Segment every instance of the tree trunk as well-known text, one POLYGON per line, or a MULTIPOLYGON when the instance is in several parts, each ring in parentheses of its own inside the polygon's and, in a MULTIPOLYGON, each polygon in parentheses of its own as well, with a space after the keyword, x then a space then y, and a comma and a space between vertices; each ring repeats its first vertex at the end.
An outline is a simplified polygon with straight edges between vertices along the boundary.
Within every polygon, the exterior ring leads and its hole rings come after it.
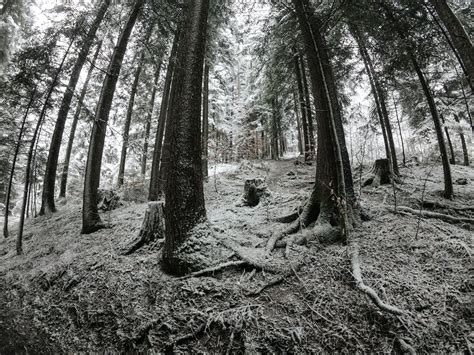
POLYGON ((412 53, 411 58, 412 63, 420 81, 421 85, 429 106, 432 118, 437 136, 439 149, 441 156, 444 174, 444 197, 449 199, 453 199, 453 185, 451 171, 447 152, 446 145, 444 140, 440 118, 438 112, 431 90, 421 69, 416 59, 412 53))
POLYGON ((294 58, 294 66, 298 91, 299 102, 301 110, 302 120, 302 125, 304 140, 304 153, 305 161, 311 160, 311 147, 309 138, 309 134, 307 116, 307 112, 304 104, 305 100, 303 85, 301 74, 300 62, 299 57, 297 53, 295 53, 294 58))
MULTIPOLYGON (((327 93, 325 94, 330 105, 326 108, 331 111, 330 119, 334 121, 336 137, 333 138, 334 149, 341 151, 335 152, 337 168, 339 172, 339 164, 342 164, 343 175, 338 178, 339 184, 344 185, 344 189, 339 192, 346 195, 352 201, 355 197, 353 185, 353 179, 350 161, 346 143, 341 110, 339 102, 337 88, 325 40, 320 31, 320 25, 314 15, 314 11, 310 11, 307 21, 309 39, 315 51, 312 55, 317 59, 315 68, 321 72, 319 77, 320 81, 317 80, 317 76, 312 77, 312 86, 325 84, 324 89, 327 93)), ((309 9, 310 7, 308 0, 296 0, 309 9)), ((310 52, 307 51, 308 59, 310 52)))
POLYGON ((195 147, 201 147, 200 127, 202 91, 202 81, 207 32, 207 22, 209 7, 209 0, 191 0, 186 4, 183 41, 180 45, 177 58, 176 72, 174 80, 169 123, 172 134, 170 142, 170 158, 166 188, 166 198, 165 217, 166 233, 162 264, 164 269, 169 273, 178 274, 186 273, 191 267, 179 254, 179 248, 193 233, 193 229, 199 224, 205 221, 206 215, 203 186, 201 152, 195 147))
POLYGON ((96 17, 87 34, 79 53, 74 66, 59 109, 58 116, 51 140, 43 185, 43 189, 42 204, 40 214, 48 214, 56 211, 55 202, 55 185, 57 168, 62 139, 63 134, 67 117, 78 80, 84 64, 98 29, 110 4, 110 0, 103 0, 98 10, 96 17))
POLYGON ((85 81, 79 98, 77 104, 69 136, 61 177, 60 187, 60 191, 59 198, 66 198, 67 185, 69 168, 75 136, 79 119, 82 112, 82 108, 84 104, 84 101, 92 74, 95 68, 95 64, 101 49, 102 45, 102 40, 97 45, 96 51, 93 58, 85 81))
POLYGON ((400 139, 401 143, 403 159, 403 166, 406 166, 406 156, 404 143, 400 120, 398 111, 397 104, 394 97, 393 98, 394 108, 396 116, 400 139))
POLYGON ((374 68, 373 63, 362 36, 354 26, 352 26, 351 31, 358 44, 360 54, 361 54, 367 72, 374 97, 382 129, 387 159, 388 159, 395 175, 399 176, 399 171, 395 146, 394 142, 392 129, 385 100, 385 94, 380 83, 377 73, 374 68))
POLYGON ((149 142, 153 113, 155 105, 156 94, 158 89, 158 83, 161 71, 162 61, 162 57, 159 63, 156 68, 154 76, 154 80, 150 100, 148 107, 148 112, 146 121, 146 125, 144 137, 143 156, 142 155, 141 173, 144 178, 146 175, 147 163, 149 142))
POLYGON ((83 200, 83 208, 82 213, 83 217, 82 234, 90 234, 104 227, 103 226, 97 207, 97 191, 100 183, 101 165, 108 119, 116 86, 120 72, 124 55, 126 51, 129 38, 141 9, 143 5, 144 0, 137 0, 134 5, 130 13, 124 28, 119 38, 107 70, 97 108, 89 147, 88 158, 86 167, 83 200))
POLYGON ((175 36, 169 58, 167 72, 165 80, 158 124, 155 139, 151 174, 148 201, 157 201, 163 191, 160 187, 165 186, 160 182, 162 164, 164 152, 162 152, 164 131, 167 123, 168 109, 170 101, 171 89, 174 73, 175 64, 180 35, 179 29, 175 36))
POLYGON ((301 130, 301 125, 297 99, 295 90, 293 90, 293 91, 294 110, 297 127, 298 148, 299 154, 303 156, 303 142, 301 130))
POLYGON ((308 125, 309 144, 311 160, 314 156, 315 152, 315 133, 312 113, 311 108, 310 92, 309 90, 306 70, 304 56, 300 54, 300 64, 302 81, 303 85, 304 99, 306 114, 308 125))
POLYGON ((456 164, 456 160, 455 153, 451 139, 448 128, 447 129, 445 119, 443 114, 440 114, 440 118, 441 118, 444 129, 446 136, 447 141, 451 156, 450 163, 454 165, 456 164))
POLYGON ((32 163, 35 152, 35 148, 39 135, 41 129, 45 119, 46 113, 52 93, 57 84, 65 62, 73 43, 73 40, 71 40, 68 47, 56 72, 45 98, 41 112, 31 140, 26 167, 24 187, 22 205, 20 214, 19 229, 16 244, 16 250, 18 255, 22 255, 23 251, 22 244, 24 227, 25 215, 27 207, 27 201, 31 176, 32 163))
POLYGON ((202 153, 203 159, 202 163, 203 169, 203 177, 207 179, 209 174, 208 172, 209 140, 209 71, 210 69, 208 63, 206 62, 204 67, 204 71, 203 100, 203 112, 202 141, 202 148, 203 152, 202 153))
POLYGON ((15 151, 13 157, 8 185, 7 188, 6 198, 5 205, 5 211, 3 231, 4 237, 8 238, 9 234, 8 227, 8 222, 9 214, 12 189, 15 170, 18 157, 25 128, 27 118, 36 95, 36 86, 32 92, 25 114, 23 117, 21 125, 17 143, 15 147, 15 151))
POLYGON ((461 23, 449 6, 446 0, 430 0, 437 13, 450 35, 452 41, 466 69, 471 88, 473 87, 474 75, 474 48, 469 36, 461 23))
MULTIPOLYGON (((317 114, 317 144, 316 175, 315 183, 312 194, 302 213, 300 222, 307 226, 317 217, 320 225, 329 225, 332 216, 336 214, 336 207, 332 195, 344 194, 344 190, 341 191, 339 178, 344 179, 344 174, 338 177, 338 163, 342 168, 342 158, 338 158, 336 148, 337 144, 337 138, 331 124, 334 115, 330 94, 325 74, 321 55, 326 49, 321 47, 314 36, 319 34, 319 27, 314 29, 307 17, 309 6, 305 0, 293 0, 300 27, 303 34, 311 79, 312 89, 317 114)), ((328 60, 325 64, 330 65, 328 60)))
MULTIPOLYGON (((132 86, 125 119, 122 137, 123 139, 120 160, 119 166, 118 181, 118 188, 122 187, 124 183, 124 179, 126 160, 129 141, 129 138, 131 123, 133 112, 136 94, 137 94, 140 77, 142 69, 143 61, 145 56, 146 44, 141 53, 137 65, 132 86)), ((147 40, 145 43, 149 42, 147 40)))

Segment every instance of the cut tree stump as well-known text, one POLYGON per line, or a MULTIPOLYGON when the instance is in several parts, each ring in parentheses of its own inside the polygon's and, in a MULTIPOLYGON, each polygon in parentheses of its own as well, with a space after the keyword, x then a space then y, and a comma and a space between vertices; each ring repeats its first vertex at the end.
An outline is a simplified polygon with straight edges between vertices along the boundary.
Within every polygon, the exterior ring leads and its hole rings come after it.
POLYGON ((265 182, 265 179, 261 178, 256 178, 252 179, 246 179, 244 187, 244 205, 248 206, 253 207, 257 206, 260 202, 261 198, 269 195, 268 187, 265 182))
POLYGON ((390 184, 391 180, 391 176, 389 163, 388 159, 379 159, 376 160, 372 170, 371 176, 363 183, 363 187, 370 186, 377 187, 386 184, 390 184))
POLYGON ((164 238, 165 234, 164 204, 162 200, 157 202, 149 202, 147 211, 146 211, 142 226, 138 235, 129 243, 127 245, 122 252, 122 255, 130 255, 142 247, 155 241, 155 240, 164 238))
POLYGON ((117 192, 113 190, 108 190, 100 189, 98 190, 97 203, 98 209, 104 211, 111 211, 116 209, 120 207, 121 206, 120 197, 117 193, 117 192))

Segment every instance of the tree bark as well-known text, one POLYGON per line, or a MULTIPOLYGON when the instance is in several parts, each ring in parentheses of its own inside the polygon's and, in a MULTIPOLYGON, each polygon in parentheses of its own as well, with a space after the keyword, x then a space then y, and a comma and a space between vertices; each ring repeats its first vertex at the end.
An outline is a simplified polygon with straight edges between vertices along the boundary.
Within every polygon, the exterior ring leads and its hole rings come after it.
POLYGON ((25 128, 27 118, 34 101, 36 93, 36 86, 32 92, 24 115, 22 121, 19 134, 17 143, 15 147, 13 158, 7 190, 5 204, 5 211, 3 231, 4 237, 8 238, 9 234, 8 225, 9 214, 11 197, 14 175, 17 161, 25 128))
POLYGON ((430 1, 447 30, 456 49, 466 69, 471 88, 473 87, 474 75, 474 48, 470 38, 463 26, 448 4, 446 0, 430 0, 430 1))
POLYGON ((308 128, 310 155, 312 157, 314 157, 316 144, 315 143, 315 132, 314 128, 313 117, 311 109, 310 93, 308 85, 307 74, 305 64, 304 55, 299 55, 302 81, 303 84, 304 100, 307 120, 308 124, 308 128))
POLYGON ((62 139, 63 134, 68 113, 70 109, 71 103, 79 77, 98 29, 110 4, 110 0, 103 0, 98 10, 96 17, 87 34, 79 53, 74 66, 59 109, 58 116, 51 140, 45 174, 43 186, 42 204, 40 212, 41 215, 56 212, 55 201, 55 185, 57 168, 62 139))
POLYGON ((180 45, 177 58, 176 72, 174 79, 169 123, 171 135, 170 158, 166 188, 166 195, 165 218, 166 232, 162 263, 164 270, 174 274, 183 274, 189 271, 191 266, 179 255, 179 248, 193 233, 193 228, 206 220, 203 185, 201 151, 195 147, 201 147, 200 127, 202 92, 202 81, 207 32, 207 22, 209 7, 209 0, 191 0, 186 4, 183 41, 180 45))
POLYGON ((162 156, 164 154, 163 149, 163 137, 167 122, 169 105, 176 58, 180 36, 179 30, 175 35, 168 63, 167 73, 166 75, 161 103, 159 119, 155 139, 149 192, 149 201, 157 201, 162 193, 164 184, 161 182, 162 156))
POLYGON ((65 198, 66 196, 68 177, 70 161, 76 132, 79 119, 81 115, 85 97, 87 93, 88 86, 92 76, 98 56, 102 47, 102 40, 97 45, 96 51, 93 58, 85 81, 77 104, 69 136, 61 177, 60 186, 60 191, 59 198, 65 198))
POLYGON ((137 0, 134 5, 130 13, 124 28, 119 38, 108 67, 107 73, 104 80, 92 130, 87 163, 86 168, 83 201, 83 208, 82 213, 83 217, 82 234, 90 234, 104 227, 98 212, 97 203, 97 191, 100 183, 101 163, 108 120, 117 82, 121 69, 123 58, 126 51, 129 38, 141 9, 143 5, 144 0, 137 0))
POLYGON ((440 118, 441 118, 444 129, 446 136, 447 141, 451 156, 450 163, 454 165, 456 164, 456 160, 455 153, 451 139, 448 128, 447 128, 444 116, 443 114, 440 114, 440 118))
POLYGON ((298 91, 299 102, 301 110, 302 121, 302 125, 304 140, 304 153, 305 161, 311 160, 311 147, 309 138, 309 134, 307 117, 307 113, 305 107, 304 101, 305 99, 302 79, 301 74, 299 55, 295 52, 294 59, 294 67, 298 91))
POLYGON ((203 177, 208 178, 209 173, 208 169, 209 149, 209 73, 210 69, 208 63, 206 62, 204 67, 203 100, 203 115, 202 138, 202 147, 203 151, 202 153, 203 159, 202 163, 203 169, 203 177))
POLYGON ((20 214, 19 229, 16 242, 16 247, 17 255, 21 255, 23 252, 22 244, 26 209, 27 209, 27 201, 31 176, 32 163, 35 152, 35 148, 39 135, 41 129, 45 119, 46 113, 52 93, 57 84, 65 62, 74 41, 73 38, 70 42, 68 47, 56 72, 52 82, 47 92, 41 112, 31 140, 30 147, 28 153, 25 176, 22 205, 20 214))
POLYGON ((148 111, 145 130, 144 139, 143 154, 142 158, 141 171, 142 176, 145 177, 146 175, 147 164, 149 141, 151 129, 151 125, 155 103, 156 95, 158 88, 158 83, 161 71, 162 61, 162 57, 159 63, 156 68, 154 76, 154 80, 152 89, 152 93, 150 97, 150 101, 148 107, 148 111))
POLYGON ((413 54, 410 54, 412 63, 420 81, 421 85, 429 106, 432 118, 437 136, 439 149, 440 151, 443 168, 444 176, 444 197, 449 199, 453 199, 453 185, 451 172, 446 146, 442 130, 442 126, 436 105, 431 90, 423 73, 416 59, 413 54))

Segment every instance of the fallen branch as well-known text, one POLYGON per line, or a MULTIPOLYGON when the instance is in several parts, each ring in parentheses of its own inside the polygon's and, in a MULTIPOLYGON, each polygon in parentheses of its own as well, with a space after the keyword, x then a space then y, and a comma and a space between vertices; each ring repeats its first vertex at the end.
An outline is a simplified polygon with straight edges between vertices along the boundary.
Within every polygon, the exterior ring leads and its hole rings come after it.
POLYGON ((424 200, 426 201, 417 200, 424 208, 431 208, 431 209, 435 208, 444 209, 448 209, 456 211, 474 211, 474 206, 452 206, 440 203, 441 202, 433 201, 424 200))
POLYGON ((347 249, 349 259, 351 260, 352 273, 356 283, 357 288, 368 296, 376 306, 382 310, 395 315, 403 315, 405 312, 397 307, 384 303, 373 289, 365 284, 362 278, 361 267, 360 268, 359 248, 358 244, 352 237, 349 241, 347 249))
POLYGON ((246 296, 256 296, 260 295, 263 291, 271 287, 281 284, 288 276, 289 275, 285 274, 275 279, 264 285, 255 291, 248 291, 246 294, 246 296))
POLYGON ((407 212, 421 217, 430 218, 434 218, 442 220, 449 223, 463 223, 474 224, 474 219, 470 218, 460 217, 455 217, 450 215, 438 213, 437 212, 425 211, 422 210, 420 211, 415 210, 409 207, 403 206, 398 206, 397 209, 398 211, 407 212))

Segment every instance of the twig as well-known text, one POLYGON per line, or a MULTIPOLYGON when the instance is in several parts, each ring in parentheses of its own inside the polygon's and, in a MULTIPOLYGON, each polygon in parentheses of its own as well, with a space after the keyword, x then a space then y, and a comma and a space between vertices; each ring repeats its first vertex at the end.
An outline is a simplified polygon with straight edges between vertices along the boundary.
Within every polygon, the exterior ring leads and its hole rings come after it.
POLYGON ((418 220, 416 232, 415 236, 415 240, 419 239, 418 238, 419 231, 421 220, 421 214, 423 207, 423 202, 425 194, 428 178, 429 178, 434 168, 440 157, 438 157, 435 163, 431 168, 428 174, 425 179, 422 192, 420 208, 419 215, 420 216, 418 220))

